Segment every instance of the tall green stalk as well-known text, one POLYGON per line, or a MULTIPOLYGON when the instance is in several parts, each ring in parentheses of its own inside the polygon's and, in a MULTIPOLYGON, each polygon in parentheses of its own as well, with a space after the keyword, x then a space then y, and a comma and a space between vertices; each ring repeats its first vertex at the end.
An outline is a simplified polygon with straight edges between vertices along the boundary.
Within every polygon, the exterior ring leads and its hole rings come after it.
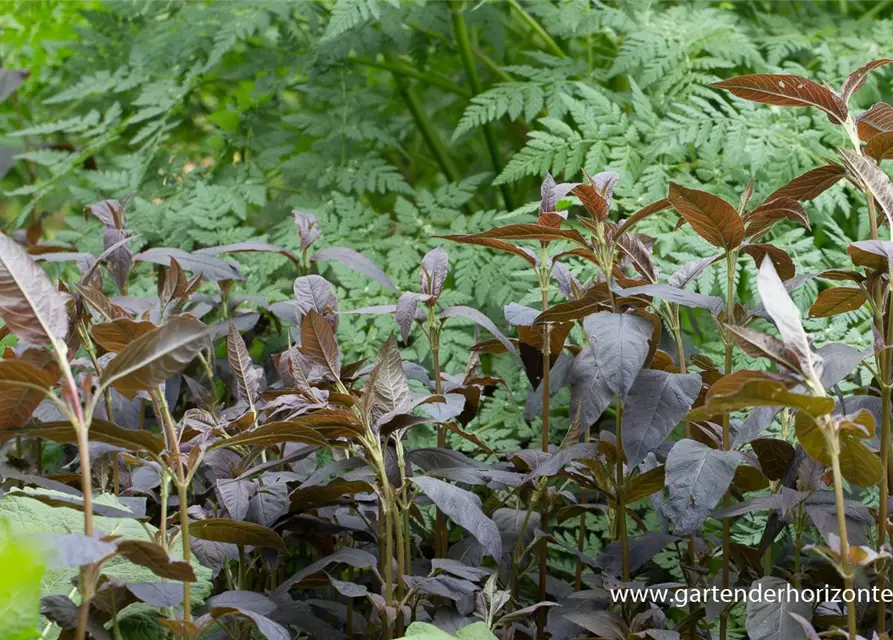
MULTIPOLYGON (((464 15, 462 9, 463 0, 449 0, 450 11, 456 43, 473 95, 477 96, 484 91, 480 81, 464 15)), ((490 122, 484 124, 482 128, 493 168, 497 175, 501 173, 503 165, 499 144, 490 122)), ((500 188, 506 208, 511 210, 515 208, 511 190, 508 184, 502 183, 500 188)))

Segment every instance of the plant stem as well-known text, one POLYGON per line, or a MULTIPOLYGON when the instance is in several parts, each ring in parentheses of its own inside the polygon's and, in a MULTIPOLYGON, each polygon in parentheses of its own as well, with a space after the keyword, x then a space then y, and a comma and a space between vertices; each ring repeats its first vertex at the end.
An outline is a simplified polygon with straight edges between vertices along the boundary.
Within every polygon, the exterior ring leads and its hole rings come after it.
MULTIPOLYGON (((389 504, 390 500, 386 497, 386 503, 384 506, 385 528, 385 552, 383 558, 383 573, 385 581, 385 602, 387 607, 392 608, 394 604, 393 558, 394 554, 393 543, 393 514, 389 504)), ((383 621, 384 627, 384 636, 386 640, 392 637, 392 630, 385 617, 383 621)), ((386 494, 390 493, 390 489, 389 485, 385 484, 382 491, 386 494)), ((387 477, 383 481, 387 483, 387 477)))
POLYGON ((630 578, 629 555, 629 547, 624 494, 624 453, 622 435, 623 413, 623 406, 619 396, 616 400, 616 427, 617 455, 615 489, 617 508, 617 532, 621 547, 622 579, 624 583, 628 583, 630 578))
MULTIPOLYGON (((727 252, 726 320, 727 324, 734 324, 735 285, 735 276, 737 265, 737 250, 727 252)), ((731 522, 730 518, 726 517, 722 521, 722 566, 721 577, 723 589, 728 589, 730 580, 730 553, 731 543, 730 528, 731 522)), ((723 415, 722 426, 723 450, 728 451, 731 445, 729 413, 723 415)), ((732 373, 732 342, 726 335, 725 346, 724 374, 728 375, 732 373)), ((720 640, 726 640, 729 611, 727 607, 720 615, 720 640)), ((728 508, 731 503, 731 492, 728 488, 723 495, 723 507, 728 508)))
MULTIPOLYGON (((436 315, 434 305, 429 303, 428 310, 429 327, 428 332, 430 345, 435 389, 435 394, 442 395, 441 369, 439 352, 440 338, 440 325, 436 315)), ((435 514, 434 545, 434 557, 446 557, 448 550, 447 530, 446 517, 438 507, 435 514)), ((446 429, 442 424, 438 423, 437 428, 437 448, 447 448, 446 429)))
MULTIPOLYGON (((832 467, 840 544, 841 566, 846 589, 853 589, 855 580, 850 559, 848 537, 846 525, 846 508, 843 490, 843 482, 839 458, 839 443, 837 434, 825 431, 832 459, 832 467)), ((848 631, 850 640, 856 640, 857 632, 856 608, 854 602, 848 602, 847 607, 848 631)))
POLYGON ((381 69, 433 85, 466 98, 472 97, 471 93, 465 88, 457 84, 448 78, 429 71, 420 71, 411 66, 394 61, 383 62, 360 57, 351 57, 346 60, 358 65, 381 69))
MULTIPOLYGON (((171 455, 175 458, 175 465, 176 473, 175 484, 177 485, 180 517, 183 558, 188 564, 191 560, 190 553, 188 503, 188 481, 181 457, 178 440, 170 411, 163 391, 160 387, 152 391, 153 400, 157 409, 166 432, 171 455)), ((189 621, 191 617, 191 584, 187 581, 183 581, 183 615, 185 621, 189 621)))
POLYGON ((509 0, 510 7, 517 12, 522 19, 544 42, 548 50, 554 55, 560 58, 567 57, 563 51, 535 18, 525 11, 516 0, 509 0))
POLYGON ((422 136, 444 174, 453 182, 459 182, 462 177, 447 149, 436 130, 418 96, 403 75, 396 73, 392 73, 399 92, 403 98, 422 136))
MULTIPOLYGON (((551 387, 550 372, 551 368, 550 345, 551 324, 543 323, 542 350, 543 369, 542 374, 542 453, 548 453, 550 440, 550 403, 551 387)), ((538 597, 540 602, 547 601, 548 547, 545 536, 539 543, 538 597)), ((540 287, 543 312, 548 311, 549 305, 550 264, 545 248, 540 259, 541 268, 540 287)), ((540 528, 546 534, 549 530, 549 507, 548 486, 545 485, 541 497, 541 505, 540 528)), ((548 612, 548 608, 542 606, 537 613, 537 640, 545 638, 545 630, 548 612)))
MULTIPOLYGON (((459 52, 473 96, 476 96, 483 92, 476 65, 466 23, 462 9, 462 0, 450 0, 449 7, 452 20, 454 34, 459 52)), ((490 122, 484 124, 482 128, 492 164, 495 172, 498 176, 502 172, 503 164, 498 142, 490 122)), ((511 190, 508 184, 502 183, 500 187, 506 209, 512 210, 515 208, 511 190)))

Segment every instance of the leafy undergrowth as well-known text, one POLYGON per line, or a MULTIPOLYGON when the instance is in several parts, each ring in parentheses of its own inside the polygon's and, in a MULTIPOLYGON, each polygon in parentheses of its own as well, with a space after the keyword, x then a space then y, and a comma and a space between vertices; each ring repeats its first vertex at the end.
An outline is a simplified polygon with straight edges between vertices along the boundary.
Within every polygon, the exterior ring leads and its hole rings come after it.
MULTIPOLYGON (((893 377, 892 243, 879 238, 893 219, 893 184, 878 164, 893 156, 893 107, 882 102, 860 111, 851 99, 886 57, 853 71, 837 90, 793 74, 750 74, 713 83, 743 100, 821 113, 838 150, 792 180, 748 185, 731 202, 713 193, 668 180, 653 203, 630 208, 613 195, 621 175, 608 169, 569 184, 545 174, 538 206, 505 214, 483 211, 415 229, 436 244, 397 284, 366 252, 326 245, 328 220, 296 209, 281 242, 218 232, 260 195, 248 171, 212 188, 194 185, 205 207, 175 192, 159 204, 187 223, 203 208, 205 232, 176 249, 149 227, 142 196, 96 201, 60 237, 88 236, 84 247, 46 238, 40 221, 0 239, 0 314, 5 351, 0 362, 0 438, 7 454, 1 468, 0 611, 9 613, 14 638, 396 638, 483 640, 599 638, 671 640, 717 636, 783 640, 833 635, 883 638, 891 622, 879 599, 851 603, 832 597, 807 605, 786 598, 744 603, 680 596, 715 587, 792 589, 889 587, 888 515, 893 377), (870 238, 846 244, 847 260, 821 272, 799 272, 789 250, 769 241, 777 229, 809 230, 814 199, 841 183, 865 195, 865 213, 852 226, 870 238), (505 305, 497 322, 456 286, 491 272, 457 273, 449 252, 456 248, 484 256, 479 263, 507 269, 529 292, 505 305), (869 318, 848 344, 808 331, 794 299, 815 290, 809 318, 869 318), (288 299, 273 300, 242 271, 253 260, 274 260, 292 284, 288 299), (706 254, 666 274, 658 256, 680 234, 696 234, 706 254), (646 586, 666 588, 680 595, 617 602, 614 593, 641 593, 646 586), (341 277, 362 278, 375 296, 343 296, 341 277), (698 352, 685 339, 706 327, 718 343, 698 352), (720 284, 706 292, 695 285, 705 277, 720 284), (872 349, 859 341, 871 330, 872 349), (657 239, 641 230, 665 229, 657 239)), ((329 23, 332 39, 377 13, 377 5, 338 3, 329 23)), ((449 187, 417 197, 420 209, 439 199, 469 209, 474 189, 449 187)), ((449 13, 463 57, 472 56, 462 11, 449 13)), ((53 180, 26 188, 26 220, 53 180)), ((373 159, 390 191, 402 190, 400 175, 373 159)), ((366 244, 375 244, 388 221, 375 219, 366 230, 366 244)), ((403 225, 419 212, 404 199, 394 216, 403 225)), ((470 110, 456 135, 489 121, 470 110)), ((529 145, 510 167, 550 150, 529 145)), ((145 134, 161 149, 168 122, 145 134)), ((231 43, 225 34, 210 55, 219 61, 231 43)), ((552 117, 546 126, 574 135, 564 121, 552 117)), ((565 113, 586 122, 588 113, 571 105, 565 113)), ((11 92, 24 78, 5 69, 11 92)))

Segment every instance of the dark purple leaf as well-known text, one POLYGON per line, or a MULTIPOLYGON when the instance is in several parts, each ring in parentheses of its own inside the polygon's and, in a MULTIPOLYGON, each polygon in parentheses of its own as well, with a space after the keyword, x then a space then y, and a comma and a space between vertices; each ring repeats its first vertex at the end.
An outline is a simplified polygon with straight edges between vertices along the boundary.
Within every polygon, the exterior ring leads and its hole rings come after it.
POLYGON ((621 400, 625 400, 637 376, 644 365, 650 349, 649 343, 654 330, 651 320, 638 315, 600 312, 589 316, 584 321, 584 328, 590 343, 590 349, 594 357, 593 362, 599 376, 603 377, 607 385, 621 400))
POLYGON ((390 290, 397 290, 397 288, 388 276, 374 263, 364 255, 351 249, 340 247, 329 247, 318 251, 311 257, 311 261, 336 261, 353 270, 365 275, 390 290))
POLYGON ((448 271, 448 256, 446 251, 440 246, 432 250, 425 255, 422 261, 419 273, 420 281, 420 289, 421 293, 428 295, 435 299, 440 297, 448 271))
POLYGON ((140 262, 148 262, 161 265, 166 267, 170 267, 171 258, 175 258, 185 271, 201 275, 203 279, 210 281, 237 280, 245 280, 244 276, 239 272, 238 267, 230 263, 211 256, 197 253, 189 253, 179 249, 171 248, 152 248, 133 256, 134 260, 140 262))

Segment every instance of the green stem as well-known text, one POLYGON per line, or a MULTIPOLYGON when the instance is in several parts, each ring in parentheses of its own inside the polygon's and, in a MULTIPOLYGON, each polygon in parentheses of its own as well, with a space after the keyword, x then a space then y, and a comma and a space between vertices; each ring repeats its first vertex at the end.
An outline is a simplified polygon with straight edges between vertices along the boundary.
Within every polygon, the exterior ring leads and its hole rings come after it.
POLYGON ((403 75, 394 72, 393 76, 398 89, 406 104, 422 136, 444 174, 453 182, 459 182, 462 177, 447 149, 436 130, 418 96, 403 75))
POLYGON ((350 57, 347 61, 363 66, 389 71, 393 74, 398 74, 405 77, 410 78, 433 85, 466 98, 472 98, 472 93, 468 90, 453 82, 447 78, 439 74, 428 71, 423 72, 418 70, 413 67, 397 62, 382 62, 359 57, 350 57))
POLYGON ((624 489, 624 472, 623 468, 624 454, 622 430, 623 422, 623 406, 619 396, 616 400, 616 429, 617 455, 615 489, 617 508, 617 533, 621 548, 622 579, 623 583, 629 582, 630 577, 628 532, 627 528, 624 489))
POLYGON ((563 51, 535 18, 525 11, 516 0, 508 0, 509 5, 522 19, 544 42, 548 50, 554 55, 562 59, 567 56, 563 51))
MULTIPOLYGON (((551 385, 550 372, 551 368, 550 341, 551 325, 546 322, 543 326, 542 351, 543 368, 542 374, 542 452, 548 454, 550 441, 550 405, 551 385)), ((539 542, 539 568, 538 593, 540 602, 547 601, 548 547, 545 537, 539 542)), ((546 250, 543 249, 540 263, 542 271, 540 278, 541 302, 543 313, 549 309, 550 262, 546 250)), ((541 497, 542 503, 540 523, 541 529, 545 534, 549 532, 549 507, 548 486, 545 486, 541 497)), ((537 614, 537 640, 545 639, 548 608, 541 607, 537 614)))
MULTIPOLYGON (((839 446, 837 434, 826 435, 831 450, 832 466, 840 545, 841 566, 846 589, 854 589, 855 579, 850 558, 848 536, 846 525, 846 508, 843 490, 843 482, 839 458, 839 446)), ((857 640, 857 628, 856 609, 854 601, 846 603, 847 611, 849 640, 857 640)), ((828 434, 827 426, 824 433, 828 434)))
MULTIPOLYGON (((483 92, 477 69, 465 19, 462 9, 462 0, 451 0, 449 5, 454 34, 462 61, 473 95, 476 96, 483 92)), ((502 172, 503 164, 498 142, 490 122, 484 124, 482 128, 492 164, 495 172, 498 176, 502 172)), ((512 210, 515 208, 510 186, 504 183, 500 187, 506 209, 512 210)))

